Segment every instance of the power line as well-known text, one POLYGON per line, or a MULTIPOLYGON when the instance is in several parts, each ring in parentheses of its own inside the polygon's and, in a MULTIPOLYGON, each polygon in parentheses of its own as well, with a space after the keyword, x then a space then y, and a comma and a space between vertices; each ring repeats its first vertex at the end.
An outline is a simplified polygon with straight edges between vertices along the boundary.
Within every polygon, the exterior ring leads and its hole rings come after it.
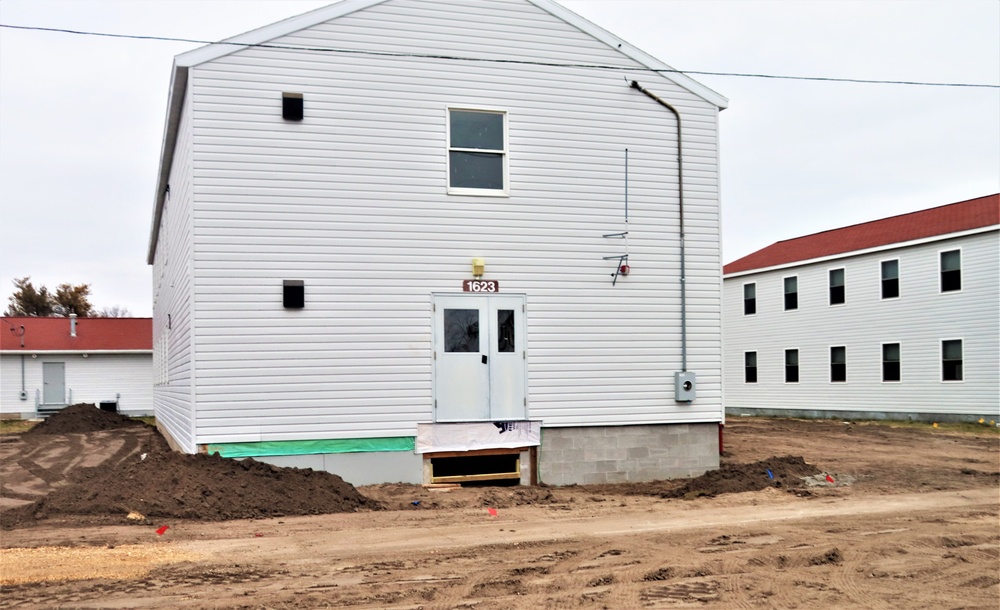
POLYGON ((539 66, 636 72, 640 71, 670 74, 733 77, 784 80, 869 84, 907 85, 937 87, 981 88, 1000 89, 1000 84, 957 83, 826 77, 707 71, 624 67, 598 64, 565 63, 493 58, 479 58, 434 54, 401 53, 291 45, 281 45, 269 43, 244 43, 228 41, 214 41, 172 37, 120 34, 53 28, 0 24, 0 28, 124 39, 179 42, 208 45, 224 45, 237 47, 305 51, 357 55, 404 58, 435 59, 440 60, 539 66))

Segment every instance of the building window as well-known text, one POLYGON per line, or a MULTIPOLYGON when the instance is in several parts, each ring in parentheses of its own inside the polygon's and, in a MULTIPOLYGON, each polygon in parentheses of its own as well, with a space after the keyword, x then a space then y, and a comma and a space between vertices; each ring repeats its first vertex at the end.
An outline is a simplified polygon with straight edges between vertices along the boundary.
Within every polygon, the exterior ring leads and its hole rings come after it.
POLYGON ((881 299, 887 299, 897 298, 899 295, 899 262, 897 258, 896 260, 881 261, 881 299))
POLYGON ((757 383, 757 352, 753 351, 745 352, 745 383, 757 383))
POLYGON ((744 315, 754 315, 756 312, 756 294, 755 283, 749 283, 743 285, 743 303, 744 315))
POLYGON ((487 194, 502 195, 507 194, 507 156, 506 113, 499 111, 449 109, 448 134, 448 153, 449 193, 481 195, 487 194))
POLYGON ((959 291, 962 287, 961 268, 961 250, 952 250, 940 253, 940 287, 941 292, 959 291))
POLYGON ((882 345, 882 382, 897 382, 901 381, 901 356, 899 343, 887 343, 882 345))
POLYGON ((829 271, 829 305, 835 305, 844 304, 846 300, 845 289, 845 269, 841 268, 839 269, 833 269, 829 271))
POLYGON ((942 341, 942 381, 963 381, 963 347, 962 340, 958 339, 956 340, 946 340, 942 341))
POLYGON ((784 278, 784 308, 786 311, 790 310, 794 310, 798 308, 797 289, 797 276, 793 276, 784 278))
POLYGON ((799 354, 797 349, 785 349, 785 383, 797 383, 799 380, 799 354))
POLYGON ((847 382, 846 346, 836 346, 830 348, 830 378, 831 382, 847 382))

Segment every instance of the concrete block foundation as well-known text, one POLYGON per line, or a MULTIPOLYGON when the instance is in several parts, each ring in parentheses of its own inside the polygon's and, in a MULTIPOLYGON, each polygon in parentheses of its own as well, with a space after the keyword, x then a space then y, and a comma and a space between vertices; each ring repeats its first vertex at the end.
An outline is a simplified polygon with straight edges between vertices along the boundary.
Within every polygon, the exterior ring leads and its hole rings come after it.
POLYGON ((698 423, 694 424, 674 424, 591 427, 543 428, 541 446, 539 450, 539 478, 541 482, 553 485, 586 484, 647 481, 698 476, 719 467, 718 423, 698 423))

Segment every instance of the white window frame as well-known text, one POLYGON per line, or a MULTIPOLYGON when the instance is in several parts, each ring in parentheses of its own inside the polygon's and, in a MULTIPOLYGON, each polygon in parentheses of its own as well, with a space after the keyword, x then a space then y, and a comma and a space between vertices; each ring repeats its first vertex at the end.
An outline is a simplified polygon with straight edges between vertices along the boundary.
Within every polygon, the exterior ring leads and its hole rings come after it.
POLYGON ((903 371, 902 367, 903 355, 903 350, 902 341, 893 341, 884 341, 879 344, 879 376, 882 384, 898 384, 902 383, 902 376, 903 371), (897 345, 899 350, 899 380, 889 381, 885 380, 884 369, 885 360, 884 359, 884 345, 897 345))
POLYGON ((790 275, 784 276, 783 275, 781 284, 782 288, 782 303, 783 311, 787 312, 792 311, 798 311, 800 308, 800 303, 799 296, 801 292, 799 282, 798 283, 799 275, 797 274, 790 275), (785 298, 787 294, 785 290, 785 280, 789 278, 795 278, 796 282, 796 289, 795 293, 796 297, 796 307, 792 309, 787 308, 785 298))
POLYGON ((964 254, 961 246, 937 250, 937 264, 938 272, 936 280, 939 294, 958 294, 963 292, 966 284, 964 272, 964 254), (941 274, 943 273, 942 264, 942 254, 948 252, 958 251, 960 264, 959 269, 961 281, 961 287, 957 290, 952 290, 946 291, 942 290, 941 282, 942 278, 941 274))
POLYGON ((753 282, 746 282, 742 284, 741 299, 741 308, 744 317, 752 317, 757 315, 758 309, 758 301, 756 288, 758 283, 755 281, 753 282), (746 286, 753 285, 754 287, 754 313, 750 314, 746 314, 746 286))
POLYGON ((830 345, 827 350, 829 363, 828 372, 828 383, 832 385, 840 385, 847 384, 849 378, 847 369, 848 363, 848 359, 847 344, 839 344, 837 345, 830 345), (843 348, 844 352, 844 381, 833 381, 833 348, 843 348))
POLYGON ((509 197, 510 188, 509 175, 509 112, 504 109, 469 106, 447 106, 445 113, 446 135, 446 155, 446 175, 447 194, 454 195, 482 196, 491 197, 509 197), (503 150, 452 148, 451 143, 451 114, 452 110, 459 111, 488 113, 503 115, 503 150), (480 152, 497 153, 502 155, 503 189, 488 189, 455 187, 451 186, 450 160, 452 151, 465 152, 480 152))
MULTIPOLYGON (((879 281, 878 285, 879 297, 881 301, 894 300, 900 299, 902 292, 901 288, 902 286, 901 282, 902 268, 899 256, 893 258, 883 259, 878 261, 878 272, 879 281), (883 276, 882 263, 896 261, 897 275, 896 279, 897 285, 897 295, 894 297, 887 297, 883 296, 883 284, 884 280, 883 276)), ((939 289, 940 287, 940 279, 939 281, 939 289)))
POLYGON ((846 292, 847 280, 846 266, 840 266, 827 269, 827 285, 828 283, 827 297, 828 307, 841 307, 847 305, 847 296, 846 292), (833 286, 831 282, 831 273, 838 270, 843 270, 843 285, 844 297, 842 303, 831 303, 832 295, 831 293, 833 286))
POLYGON ((784 348, 782 351, 782 374, 783 384, 790 385, 800 384, 802 376, 801 349, 797 348, 784 348), (788 381, 787 370, 787 351, 795 351, 797 355, 797 381, 788 381))
POLYGON ((964 337, 953 337, 949 338, 942 338, 939 342, 938 349, 939 371, 939 377, 940 383, 947 384, 957 384, 964 383, 966 378, 965 349, 965 342, 964 337), (962 379, 956 380, 944 380, 944 343, 947 341, 960 341, 962 352, 962 379))

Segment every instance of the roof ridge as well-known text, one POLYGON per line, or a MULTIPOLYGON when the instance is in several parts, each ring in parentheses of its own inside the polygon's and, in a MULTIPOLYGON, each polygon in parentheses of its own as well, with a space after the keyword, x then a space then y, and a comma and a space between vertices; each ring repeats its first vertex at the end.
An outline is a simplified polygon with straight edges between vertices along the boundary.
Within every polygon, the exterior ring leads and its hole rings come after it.
POLYGON ((778 241, 723 265, 723 275, 761 270, 892 246, 917 240, 939 239, 949 235, 1000 226, 1000 193, 987 195, 835 228, 778 241))
POLYGON ((912 215, 929 212, 952 206, 964 204, 973 201, 986 198, 1000 196, 1000 192, 980 197, 975 197, 964 200, 917 210, 884 217, 843 226, 776 241, 772 245, 778 244, 843 230, 881 222, 888 221, 912 215))

